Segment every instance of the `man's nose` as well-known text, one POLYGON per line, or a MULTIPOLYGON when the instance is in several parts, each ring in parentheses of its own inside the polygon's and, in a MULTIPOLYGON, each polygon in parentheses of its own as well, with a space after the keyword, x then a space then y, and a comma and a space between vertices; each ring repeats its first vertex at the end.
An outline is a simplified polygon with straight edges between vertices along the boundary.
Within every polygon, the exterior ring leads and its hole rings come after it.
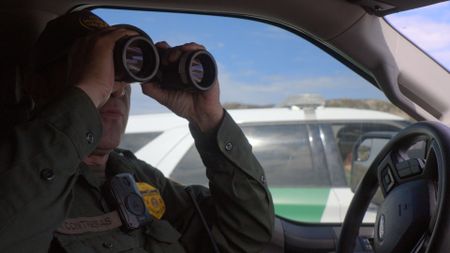
POLYGON ((124 82, 115 82, 113 88, 113 92, 111 94, 112 97, 121 97, 125 95, 128 88, 129 84, 124 82))

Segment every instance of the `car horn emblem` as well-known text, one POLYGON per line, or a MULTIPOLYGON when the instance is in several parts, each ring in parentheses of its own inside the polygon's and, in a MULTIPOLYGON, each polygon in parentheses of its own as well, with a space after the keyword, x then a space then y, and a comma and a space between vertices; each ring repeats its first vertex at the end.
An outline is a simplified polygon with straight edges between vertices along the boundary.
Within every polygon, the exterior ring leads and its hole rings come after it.
POLYGON ((379 221, 378 226, 378 236, 380 241, 382 241, 384 237, 385 229, 385 218, 384 214, 382 214, 379 221))

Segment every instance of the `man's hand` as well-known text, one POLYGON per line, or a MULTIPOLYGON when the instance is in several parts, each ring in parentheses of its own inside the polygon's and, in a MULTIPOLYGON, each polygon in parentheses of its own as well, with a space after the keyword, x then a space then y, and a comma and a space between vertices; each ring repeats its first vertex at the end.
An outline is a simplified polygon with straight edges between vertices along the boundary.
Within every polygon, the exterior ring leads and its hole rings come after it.
MULTIPOLYGON (((201 131, 205 132, 218 126, 223 116, 223 109, 219 99, 219 85, 217 79, 212 88, 204 92, 195 92, 195 93, 178 90, 161 89, 158 83, 152 82, 142 84, 142 89, 143 93, 153 98, 163 105, 167 107, 176 114, 186 119, 197 126, 201 131)), ((171 48, 166 42, 160 42, 156 44, 157 48, 168 50, 165 58, 161 60, 161 64, 167 64, 167 62, 175 62, 185 52, 204 49, 204 47, 194 43, 190 43, 180 46, 171 48)))
POLYGON ((114 48, 116 41, 125 36, 137 35, 137 32, 121 28, 110 27, 93 34, 82 38, 76 41, 72 48, 69 58, 68 75, 68 81, 70 85, 78 86, 81 89, 89 96, 97 108, 100 108, 109 98, 114 89, 115 80, 113 54, 114 48))

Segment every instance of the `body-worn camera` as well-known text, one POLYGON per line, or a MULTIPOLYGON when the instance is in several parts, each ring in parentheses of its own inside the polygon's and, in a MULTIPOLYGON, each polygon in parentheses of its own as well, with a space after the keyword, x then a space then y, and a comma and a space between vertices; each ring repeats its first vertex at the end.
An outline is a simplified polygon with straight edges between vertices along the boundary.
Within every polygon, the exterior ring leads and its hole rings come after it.
POLYGON ((106 183, 104 188, 107 200, 111 207, 117 210, 125 230, 133 230, 149 223, 153 219, 149 213, 142 197, 136 185, 136 183, 133 177, 130 173, 122 173, 114 176, 106 183))
POLYGON ((213 57, 207 50, 198 50, 184 53, 176 62, 166 65, 160 64, 160 59, 165 55, 167 50, 158 50, 149 36, 140 29, 130 25, 118 25, 126 28, 136 30, 140 35, 125 37, 117 41, 114 50, 114 63, 116 75, 115 76, 116 81, 133 82, 146 82, 152 80, 160 82, 162 88, 187 90, 194 91, 205 91, 211 88, 217 77, 217 67, 213 57))

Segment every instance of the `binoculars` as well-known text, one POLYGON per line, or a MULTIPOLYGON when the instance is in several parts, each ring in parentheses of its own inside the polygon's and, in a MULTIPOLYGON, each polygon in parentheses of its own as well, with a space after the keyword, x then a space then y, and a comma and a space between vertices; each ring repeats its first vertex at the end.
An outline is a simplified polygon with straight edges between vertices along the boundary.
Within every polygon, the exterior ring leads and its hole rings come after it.
POLYGON ((197 50, 182 54, 176 62, 166 64, 161 64, 160 59, 167 56, 167 49, 158 49, 148 35, 138 28, 130 25, 117 25, 123 27, 137 31, 139 35, 133 36, 129 36, 119 39, 116 43, 114 50, 115 81, 132 82, 142 82, 155 81, 159 82, 162 88, 194 91, 205 91, 210 89, 217 77, 217 67, 213 57, 207 50, 197 50))

